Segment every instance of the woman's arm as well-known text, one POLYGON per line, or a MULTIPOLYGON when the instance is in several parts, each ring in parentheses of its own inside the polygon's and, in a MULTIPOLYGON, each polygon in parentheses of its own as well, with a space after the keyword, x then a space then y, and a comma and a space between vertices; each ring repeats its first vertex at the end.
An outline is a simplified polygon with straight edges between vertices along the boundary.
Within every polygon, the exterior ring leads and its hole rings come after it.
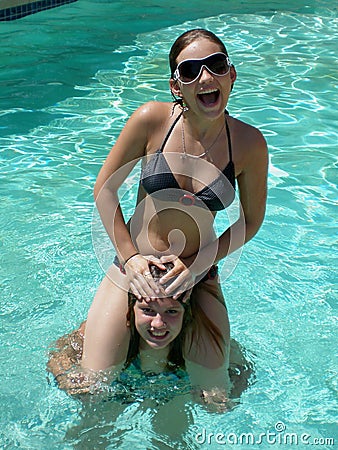
MULTIPOLYGON (((177 296, 191 285, 197 276, 204 273, 208 269, 204 265, 204 261, 210 260, 210 256, 203 257, 203 254, 208 255, 216 255, 214 259, 215 264, 225 257, 242 247, 247 242, 255 236, 263 221, 265 213, 267 193, 268 154, 266 142, 260 131, 252 127, 247 127, 247 133, 241 146, 247 146, 248 150, 245 153, 245 157, 240 171, 237 175, 237 179, 239 191, 240 207, 239 216, 238 220, 232 225, 216 240, 203 248, 199 249, 199 252, 187 258, 175 258, 174 263, 175 267, 162 278, 163 283, 167 283, 171 278, 176 277, 175 281, 168 286, 165 292, 169 295, 173 293, 177 296)), ((170 257, 162 258, 164 262, 171 258, 170 257)))
POLYGON ((94 189, 94 195, 97 207, 103 224, 115 248, 121 262, 129 261, 125 268, 127 276, 130 280, 130 287, 132 291, 138 298, 156 296, 158 289, 150 276, 147 280, 143 274, 149 271, 147 259, 138 254, 138 250, 133 242, 125 222, 121 208, 119 204, 118 190, 135 165, 146 153, 152 134, 161 121, 162 108, 160 103, 150 102, 135 111, 126 124, 112 149, 99 173, 94 189))
POLYGON ((266 142, 263 136, 257 129, 250 127, 250 133, 246 138, 246 142, 250 145, 250 149, 246 154, 245 164, 237 177, 239 191, 240 209, 240 218, 220 236, 218 250, 215 262, 217 262, 226 256, 239 248, 254 237, 263 222, 266 208, 267 190, 268 154, 266 142))
POLYGON ((122 261, 126 260, 132 255, 137 252, 125 223, 121 209, 119 205, 118 190, 137 162, 146 154, 146 150, 148 143, 148 130, 152 120, 152 110, 153 108, 151 104, 145 104, 133 113, 123 129, 115 144, 111 150, 98 175, 94 190, 94 198, 104 226, 122 261))

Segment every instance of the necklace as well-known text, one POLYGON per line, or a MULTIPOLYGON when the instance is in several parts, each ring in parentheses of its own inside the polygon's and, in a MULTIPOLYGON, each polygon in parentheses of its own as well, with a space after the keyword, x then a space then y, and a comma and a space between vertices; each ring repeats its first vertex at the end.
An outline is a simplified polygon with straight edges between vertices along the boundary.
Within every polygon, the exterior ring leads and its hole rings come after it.
MULTIPOLYGON (((224 123, 216 137, 209 147, 202 153, 198 155, 189 154, 189 157, 195 158, 196 159, 201 158, 207 155, 214 145, 218 139, 222 132, 225 124, 224 123)), ((186 159, 188 155, 186 151, 185 136, 184 129, 183 114, 182 117, 181 127, 182 139, 182 144, 183 154, 181 155, 181 159, 186 159)))

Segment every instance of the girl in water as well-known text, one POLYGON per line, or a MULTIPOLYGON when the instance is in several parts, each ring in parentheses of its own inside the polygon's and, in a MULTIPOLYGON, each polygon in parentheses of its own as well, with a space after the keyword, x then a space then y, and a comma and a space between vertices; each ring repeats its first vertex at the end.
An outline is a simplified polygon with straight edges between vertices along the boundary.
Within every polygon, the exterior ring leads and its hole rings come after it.
MULTIPOLYGON (((230 348, 230 329, 227 311, 217 272, 218 262, 240 248, 256 234, 262 223, 265 212, 268 157, 266 142, 259 130, 231 116, 225 109, 237 75, 223 42, 209 30, 195 29, 182 34, 172 46, 169 57, 171 72, 170 87, 175 103, 150 102, 139 107, 129 119, 108 156, 98 176, 94 191, 96 203, 103 223, 116 250, 117 258, 100 285, 89 312, 84 335, 84 344, 81 364, 83 368, 98 371, 119 367, 125 361, 129 346, 131 331, 125 320, 128 309, 128 292, 131 291, 136 298, 148 302, 161 297, 178 299, 186 290, 206 317, 184 351, 185 365, 192 384, 206 391, 216 388, 229 393, 231 384, 228 375, 230 348), (142 170, 135 211, 130 221, 126 223, 119 203, 118 190, 138 160, 142 160, 142 170), (240 204, 238 219, 217 237, 214 230, 214 219, 217 212, 228 207, 235 197, 235 189, 238 189, 240 204), (173 266, 160 280, 161 288, 155 283, 149 268, 152 263, 162 270, 169 260, 173 266), (211 330, 217 330, 217 344, 211 330)), ((166 340, 165 327, 162 332, 151 337, 156 341, 166 340)))
MULTIPOLYGON (((158 402, 168 401, 170 397, 169 393, 176 390, 181 386, 183 392, 187 392, 187 388, 194 394, 194 398, 210 404, 210 393, 203 391, 198 392, 198 386, 191 386, 186 370, 185 355, 194 337, 202 323, 207 323, 210 337, 215 346, 220 346, 222 338, 219 331, 208 319, 205 314, 194 301, 193 296, 183 302, 184 293, 179 299, 168 298, 154 299, 147 303, 144 299, 138 300, 133 294, 129 293, 128 300, 128 310, 125 321, 130 330, 130 337, 127 354, 124 363, 119 367, 115 367, 113 373, 101 373, 99 377, 90 371, 84 371, 80 366, 83 350, 83 341, 86 325, 84 321, 79 329, 59 339, 55 344, 55 349, 50 352, 47 368, 54 376, 59 387, 72 395, 87 394, 106 390, 106 393, 114 393, 114 399, 125 403, 136 391, 144 393, 158 384, 159 389, 156 393, 156 398, 158 402), (117 395, 119 386, 123 387, 123 397, 117 395)), ((239 345, 233 340, 231 356, 231 369, 229 373, 233 382, 232 389, 236 397, 246 387, 251 370, 249 365, 242 354, 239 345)), ((217 398, 217 408, 224 408, 228 407, 226 392, 212 390, 213 402, 217 398)), ((165 271, 160 270, 157 266, 150 266, 150 271, 155 283, 172 268, 173 264, 167 262, 165 271)))

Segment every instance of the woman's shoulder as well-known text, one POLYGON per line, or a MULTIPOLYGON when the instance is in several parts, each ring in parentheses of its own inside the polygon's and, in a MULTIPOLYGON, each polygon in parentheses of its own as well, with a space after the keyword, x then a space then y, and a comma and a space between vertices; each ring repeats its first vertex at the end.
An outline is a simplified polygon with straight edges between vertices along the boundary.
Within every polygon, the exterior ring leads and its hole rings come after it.
POLYGON ((172 109, 172 103, 166 102, 150 101, 140 106, 135 112, 133 116, 137 116, 141 120, 148 124, 153 125, 159 124, 167 120, 170 113, 172 109))
POLYGON ((237 136, 246 141, 251 142, 251 144, 261 144, 265 143, 265 139, 261 131, 256 127, 236 118, 230 116, 232 126, 233 134, 237 136))
POLYGON ((266 167, 268 159, 267 143, 261 131, 254 126, 233 117, 229 117, 229 121, 231 134, 231 140, 233 148, 233 153, 237 176, 242 173, 246 172, 253 167, 266 167))
POLYGON ((230 117, 231 139, 235 148, 237 147, 238 155, 245 159, 253 157, 255 158, 258 155, 266 155, 267 151, 267 144, 265 139, 262 133, 259 129, 254 126, 233 117, 230 117))

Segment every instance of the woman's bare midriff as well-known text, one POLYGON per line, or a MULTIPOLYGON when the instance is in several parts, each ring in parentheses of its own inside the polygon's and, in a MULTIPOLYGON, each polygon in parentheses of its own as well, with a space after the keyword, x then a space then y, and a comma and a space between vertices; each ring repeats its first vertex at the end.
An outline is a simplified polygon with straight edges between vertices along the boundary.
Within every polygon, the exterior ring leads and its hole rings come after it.
POLYGON ((137 218, 137 213, 132 219, 129 227, 132 238, 140 252, 145 255, 161 256, 167 254, 173 254, 182 258, 186 258, 198 253, 199 249, 206 246, 211 242, 215 240, 215 234, 213 228, 214 214, 207 209, 192 205, 188 206, 173 202, 167 202, 146 198, 142 210, 142 217, 137 218))

